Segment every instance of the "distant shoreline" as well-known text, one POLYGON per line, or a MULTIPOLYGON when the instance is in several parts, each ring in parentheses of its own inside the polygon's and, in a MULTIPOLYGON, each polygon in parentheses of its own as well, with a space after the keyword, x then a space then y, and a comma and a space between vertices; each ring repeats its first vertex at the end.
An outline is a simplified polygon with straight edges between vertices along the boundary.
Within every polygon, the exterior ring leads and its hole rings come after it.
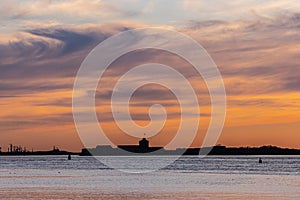
POLYGON ((0 156, 18 156, 35 155, 39 156, 48 155, 69 155, 92 156, 92 155, 99 156, 121 156, 134 155, 138 156, 157 155, 164 155, 168 156, 177 155, 199 155, 200 150, 206 152, 207 149, 211 150, 207 155, 300 155, 300 149, 296 149, 282 148, 274 146, 250 147, 237 147, 215 146, 210 148, 192 148, 186 149, 166 150, 160 147, 153 147, 149 147, 149 149, 139 153, 139 149, 128 149, 125 151, 120 151, 120 148, 113 148, 109 146, 97 146, 96 148, 92 148, 88 149, 84 148, 81 152, 76 152, 62 151, 58 149, 47 151, 41 151, 19 152, 0 152, 0 156), (130 152, 130 154, 126 154, 126 152, 130 152), (156 155, 155 151, 159 152, 156 155), (151 148, 155 148, 152 151, 151 148))
POLYGON ((30 155, 35 156, 35 155, 37 156, 41 156, 45 155, 43 156, 54 155, 80 155, 80 153, 78 152, 74 152, 62 151, 58 152, 48 151, 34 151, 32 152, 0 152, 0 156, 26 156, 30 155))
POLYGON ((148 149, 142 149, 138 146, 118 146, 117 148, 113 148, 109 146, 97 146, 96 148, 86 149, 82 149, 81 156, 93 156, 91 155, 100 156, 117 156, 140 155, 141 156, 162 155, 195 155, 210 155, 258 155, 256 156, 263 155, 300 155, 300 149, 296 149, 282 148, 274 146, 250 147, 235 147, 217 146, 205 148, 192 148, 186 149, 166 150, 162 147, 148 147, 148 149))

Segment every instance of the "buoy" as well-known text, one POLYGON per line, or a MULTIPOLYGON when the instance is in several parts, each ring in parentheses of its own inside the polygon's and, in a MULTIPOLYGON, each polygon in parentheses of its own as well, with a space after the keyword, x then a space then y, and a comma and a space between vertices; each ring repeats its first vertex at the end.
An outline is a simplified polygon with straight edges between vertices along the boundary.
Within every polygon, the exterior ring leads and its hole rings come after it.
POLYGON ((259 159, 259 163, 262 163, 262 159, 260 157, 259 159))
POLYGON ((68 160, 71 160, 71 154, 68 155, 68 160))

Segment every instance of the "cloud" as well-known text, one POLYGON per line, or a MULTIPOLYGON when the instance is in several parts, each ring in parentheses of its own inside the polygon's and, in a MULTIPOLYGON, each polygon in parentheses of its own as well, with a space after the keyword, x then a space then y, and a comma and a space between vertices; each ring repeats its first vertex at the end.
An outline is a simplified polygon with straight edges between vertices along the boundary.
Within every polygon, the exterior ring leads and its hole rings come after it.
MULTIPOLYGON (((298 84, 296 80, 299 75, 298 70, 299 66, 297 61, 298 49, 300 40, 298 36, 300 24, 299 20, 299 13, 290 13, 273 18, 257 18, 253 20, 247 21, 240 20, 236 21, 214 20, 200 21, 191 21, 190 25, 180 30, 193 36, 204 45, 217 63, 227 83, 231 84, 233 77, 238 77, 246 79, 266 80, 265 87, 260 87, 258 93, 291 90, 295 91, 299 89, 298 84), (275 83, 279 87, 274 87, 275 83)), ((100 42, 111 35, 120 31, 129 29, 135 26, 116 25, 96 26, 94 25, 69 28, 57 27, 25 30, 26 36, 22 35, 19 39, 5 44, 0 44, 1 69, 0 80, 11 79, 29 79, 41 77, 45 78, 56 77, 74 77, 83 59, 92 48, 100 42)), ((123 57, 120 62, 116 62, 114 67, 108 70, 107 76, 112 77, 118 76, 128 69, 129 66, 140 64, 148 60, 166 62, 169 66, 177 65, 176 69, 183 73, 188 77, 192 77, 195 73, 187 63, 181 62, 172 55, 163 54, 159 52, 151 50, 146 52, 140 51, 123 57), (164 59, 168 61, 162 61, 164 59)), ((252 80, 247 84, 244 80, 243 87, 251 88, 252 80)), ((3 82, 3 87, 12 87, 3 82)), ((240 87, 239 91, 248 92, 240 87)))
MULTIPOLYGON (((300 26, 298 13, 291 13, 271 19, 257 19, 250 21, 227 21, 223 20, 191 21, 190 25, 180 30, 192 36, 205 46, 218 64, 226 85, 227 91, 229 95, 257 94, 299 91, 298 79, 299 75, 297 57, 299 53, 298 47, 300 42, 298 35, 300 26)), ((100 42, 111 35, 134 27, 134 25, 113 24, 99 26, 91 25, 68 27, 57 27, 25 30, 24 34, 17 40, 0 45, 1 91, 5 92, 4 96, 14 95, 12 91, 27 94, 31 92, 71 89, 77 71, 82 61, 89 51, 100 42), (48 80, 53 78, 62 82, 55 83, 48 80)), ((150 50, 148 51, 137 51, 120 58, 106 74, 109 81, 108 85, 113 83, 114 79, 126 72, 130 67, 150 61, 158 62, 173 66, 189 78, 195 77, 195 71, 186 63, 170 54, 159 51, 150 50)), ((148 91, 136 93, 136 99, 144 100, 153 95, 161 99, 165 98, 170 99, 164 91, 148 91)), ((100 95, 106 95, 106 100, 108 93, 100 95)))
POLYGON ((194 21, 184 30, 200 41, 212 56, 219 67, 225 81, 229 94, 252 94, 273 93, 293 91, 299 91, 299 85, 297 82, 300 76, 298 56, 300 52, 299 44, 300 40, 298 36, 300 32, 300 28, 299 13, 287 13, 278 15, 272 18, 256 18, 251 20, 221 21, 194 21))
POLYGON ((68 88, 73 85, 69 85, 53 83, 54 82, 47 84, 44 82, 29 83, 17 84, 13 84, 12 82, 8 83, 2 82, 0 85, 0 90, 4 92, 7 91, 13 91, 17 93, 21 91, 23 92, 27 89, 34 90, 38 92, 54 90, 64 89, 68 88))
POLYGON ((41 102, 35 103, 32 105, 37 106, 54 107, 62 107, 71 108, 72 106, 72 98, 70 97, 66 98, 62 98, 51 100, 46 101, 48 102, 41 102))
MULTIPOLYGON (((176 98, 174 94, 166 88, 162 88, 158 86, 154 87, 148 87, 143 89, 139 89, 134 92, 132 96, 133 100, 136 101, 155 100, 171 100, 175 98, 176 98)), ((115 95, 120 96, 124 95, 125 98, 127 93, 123 94, 122 91, 116 91, 110 90, 112 91, 105 91, 98 93, 97 97, 103 99, 111 99, 111 96, 113 92, 116 93, 120 93, 115 95)))
MULTIPOLYGON (((225 18, 206 20, 192 19, 186 27, 177 27, 178 30, 191 36, 202 44, 208 51, 219 67, 227 90, 230 120, 243 120, 244 124, 252 122, 258 108, 264 112, 277 110, 279 108, 289 110, 280 115, 285 116, 295 116, 298 112, 293 112, 292 108, 298 108, 299 104, 300 76, 299 60, 300 46, 299 29, 300 31, 299 13, 280 14, 276 17, 263 17, 259 16, 252 19, 229 20, 225 18), (288 99, 287 96, 295 96, 288 99)), ((35 127, 53 127, 57 125, 63 127, 73 124, 71 109, 72 87, 76 73, 82 61, 93 47, 108 37, 121 31, 137 27, 144 27, 146 24, 128 24, 116 23, 103 25, 93 24, 69 26, 56 25, 52 27, 34 28, 27 28, 5 42, 0 42, 0 77, 1 107, 3 111, 0 124, 1 130, 28 129, 35 127)), ((210 110, 206 108, 210 106, 209 97, 202 80, 195 80, 198 76, 189 64, 170 54, 160 51, 148 50, 150 51, 137 51, 119 58, 106 72, 97 97, 104 100, 97 106, 99 119, 110 124, 113 120, 107 108, 113 87, 117 79, 125 72, 132 67, 147 62, 154 61, 172 66, 187 77, 200 92, 199 98, 200 104, 205 108, 201 111, 205 117, 210 118, 210 110)), ((132 117, 138 121, 147 121, 150 117, 142 112, 154 103, 160 103, 170 110, 168 119, 177 120, 179 116, 175 109, 179 107, 175 96, 163 89, 150 87, 136 92, 130 104, 133 110, 132 117)), ((31 13, 25 13, 16 18, 23 18, 31 13)), ((263 123, 267 120, 271 121, 266 114, 263 123)), ((192 111, 189 117, 196 117, 192 111)))
POLYGON ((21 34, 18 39, 8 43, 0 44, 0 69, 1 71, 0 76, 1 80, 10 79, 30 79, 35 78, 39 79, 41 77, 45 78, 56 77, 75 77, 77 71, 81 63, 88 53, 99 43, 109 36, 122 30, 125 30, 131 27, 122 26, 109 25, 105 26, 89 26, 74 28, 62 28, 52 27, 54 28, 27 30, 24 32, 27 34, 21 34))
POLYGON ((63 126, 68 124, 69 125, 73 125, 73 117, 72 113, 62 113, 60 114, 55 114, 44 116, 24 116, 20 115, 18 116, 15 115, 11 116, 7 116, 6 115, 5 120, 1 120, 0 125, 0 129, 1 131, 5 131, 27 129, 32 129, 32 127, 37 127, 41 128, 42 127, 46 128, 50 126, 63 126))
POLYGON ((11 1, 5 0, 1 2, 0 17, 8 19, 14 19, 35 18, 39 18, 42 20, 53 17, 57 18, 63 21, 66 19, 76 21, 78 17, 85 19, 98 19, 96 18, 106 19, 118 17, 122 17, 133 14, 133 11, 121 9, 117 4, 110 1, 93 0, 87 1, 82 0, 66 1, 65 0, 61 1, 56 0, 50 1, 45 0, 39 1, 33 1, 31 0, 27 1, 13 0, 11 1))
POLYGON ((58 28, 49 28, 47 29, 42 29, 26 30, 25 33, 29 33, 31 35, 23 38, 21 34, 21 37, 17 40, 11 42, 7 44, 2 44, 0 47, 0 51, 3 58, 12 57, 20 59, 29 59, 29 58, 38 60, 45 59, 62 56, 69 53, 73 53, 79 50, 84 50, 92 48, 92 46, 103 40, 107 37, 107 34, 99 32, 96 37, 90 32, 81 33, 75 30, 62 29, 58 28))
MULTIPOLYGON (((83 34, 78 33, 73 31, 60 29, 50 30, 52 29, 40 29, 36 30, 29 30, 28 32, 34 35, 45 37, 52 39, 55 39, 63 43, 63 44, 62 48, 60 52, 63 56, 66 53, 68 53, 83 49, 90 45, 95 43, 96 38, 95 38, 87 33, 83 34)), ((48 47, 47 46, 42 44, 40 50, 40 51, 44 50, 48 47)), ((101 40, 103 40, 107 37, 102 35, 103 39, 101 40)))
POLYGON ((298 102, 293 101, 289 100, 283 102, 275 98, 276 97, 265 98, 253 97, 255 98, 241 99, 231 99, 228 101, 228 105, 230 106, 239 107, 269 107, 269 108, 271 107, 275 109, 286 108, 290 108, 300 103, 300 101, 298 102))
POLYGON ((300 7, 298 0, 288 0, 284 1, 280 0, 270 0, 266 1, 256 0, 234 0, 228 1, 220 0, 216 0, 212 2, 203 0, 193 1, 195 0, 184 0, 180 2, 184 11, 189 13, 196 18, 204 20, 204 19, 209 20, 207 19, 213 20, 217 19, 236 20, 248 18, 253 18, 257 17, 270 18, 274 17, 274 15, 281 13, 286 13, 287 9, 290 12, 295 12, 299 11, 300 7))

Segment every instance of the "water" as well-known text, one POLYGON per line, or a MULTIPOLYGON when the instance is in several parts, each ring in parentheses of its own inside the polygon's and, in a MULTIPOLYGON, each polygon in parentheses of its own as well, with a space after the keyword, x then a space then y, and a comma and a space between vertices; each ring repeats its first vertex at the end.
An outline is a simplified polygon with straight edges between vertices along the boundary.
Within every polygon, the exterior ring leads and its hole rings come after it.
MULTIPOLYGON (((300 199, 300 156, 263 156, 263 163, 259 165, 257 156, 211 156, 203 159, 193 156, 182 157, 174 163, 155 172, 135 174, 126 173, 112 169, 100 163, 97 159, 90 157, 73 156, 69 162, 66 156, 17 156, 13 157, 0 157, 0 199, 123 199, 246 199, 300 199)), ((100 158, 113 163, 122 163, 122 171, 131 168, 134 162, 137 169, 146 168, 145 163, 161 163, 170 157, 124 157, 102 157, 100 158)))

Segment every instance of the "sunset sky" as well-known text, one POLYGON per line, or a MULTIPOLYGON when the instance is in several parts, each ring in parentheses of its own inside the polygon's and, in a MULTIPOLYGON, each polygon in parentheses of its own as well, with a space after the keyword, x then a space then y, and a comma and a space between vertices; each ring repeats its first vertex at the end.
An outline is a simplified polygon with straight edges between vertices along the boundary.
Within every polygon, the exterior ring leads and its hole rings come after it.
MULTIPOLYGON (((197 41, 207 50, 220 70, 227 93, 227 114, 224 129, 218 143, 228 146, 250 146, 273 145, 300 149, 300 0, 217 0, 213 1, 197 0, 101 0, 76 0, 72 1, 58 0, 25 1, 21 0, 1 0, 0 6, 0 145, 5 151, 9 144, 21 145, 33 150, 49 150, 54 145, 66 150, 79 151, 83 146, 76 131, 72 114, 72 90, 77 71, 87 54, 102 41, 115 34, 128 29, 150 27, 158 27, 178 31, 188 35, 197 41)), ((101 81, 103 85, 98 87, 96 96, 97 112, 100 123, 110 139, 116 144, 136 144, 138 139, 127 136, 118 129, 112 118, 109 105, 111 92, 117 79, 130 67, 154 61, 174 67, 188 78, 198 90, 201 113, 199 132, 192 146, 195 147, 200 145, 210 120, 210 101, 205 84, 201 78, 194 78, 191 66, 183 60, 167 52, 145 51, 132 52, 114 62, 101 81)), ((166 88, 156 85, 146 85, 138 90, 132 98, 130 106, 132 117, 137 124, 145 125, 149 122, 148 107, 154 103, 159 103, 165 106, 168 116, 165 126, 161 132, 150 139, 151 145, 164 145, 174 136, 180 120, 179 105, 174 95, 166 88)))

